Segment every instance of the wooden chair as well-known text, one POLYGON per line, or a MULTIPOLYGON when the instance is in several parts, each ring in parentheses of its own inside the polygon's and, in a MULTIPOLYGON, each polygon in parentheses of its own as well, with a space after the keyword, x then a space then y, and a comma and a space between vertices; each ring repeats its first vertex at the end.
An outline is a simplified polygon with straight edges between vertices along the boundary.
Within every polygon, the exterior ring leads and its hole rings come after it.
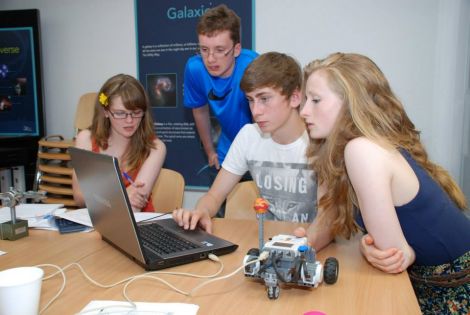
POLYGON ((42 200, 43 203, 59 203, 69 207, 75 207, 76 205, 73 199, 72 180, 72 174, 73 170, 70 165, 70 156, 68 152, 68 148, 73 145, 73 140, 66 140, 60 135, 53 135, 42 138, 38 143, 38 154, 36 167, 37 171, 33 189, 46 192, 46 199, 42 200))
POLYGON ((251 219, 256 220, 256 215, 253 209, 255 199, 259 197, 259 192, 257 187, 254 181, 246 181, 238 183, 230 193, 227 198, 225 212, 225 218, 236 219, 251 219))
POLYGON ((74 124, 76 134, 81 130, 89 128, 91 125, 93 120, 95 103, 98 93, 96 92, 90 92, 82 95, 79 100, 77 106, 74 124))
POLYGON ((183 199, 185 186, 185 181, 183 176, 178 172, 170 169, 162 168, 156 182, 155 183, 152 190, 152 202, 156 212, 169 212, 175 209, 181 208, 183 203, 183 199))
MULTIPOLYGON (((68 207, 77 207, 73 199, 72 180, 73 169, 70 164, 71 159, 67 149, 75 144, 73 139, 65 139, 60 135, 50 135, 39 140, 38 144, 38 154, 36 166, 36 175, 33 190, 41 190, 46 192, 46 199, 42 200, 43 203, 61 203, 68 207)), ((79 131, 90 127, 93 119, 94 111, 94 106, 97 96, 97 92, 90 92, 82 95, 79 100, 77 106, 74 123, 75 133, 79 131)))

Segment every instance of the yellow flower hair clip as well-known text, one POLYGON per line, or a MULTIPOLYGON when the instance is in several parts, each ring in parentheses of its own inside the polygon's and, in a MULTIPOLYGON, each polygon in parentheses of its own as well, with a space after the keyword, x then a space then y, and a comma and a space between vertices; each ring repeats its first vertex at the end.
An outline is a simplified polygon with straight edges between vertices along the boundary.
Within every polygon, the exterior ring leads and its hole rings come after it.
POLYGON ((107 107, 108 105, 108 97, 102 92, 101 94, 100 92, 99 98, 99 102, 100 102, 102 106, 107 107))

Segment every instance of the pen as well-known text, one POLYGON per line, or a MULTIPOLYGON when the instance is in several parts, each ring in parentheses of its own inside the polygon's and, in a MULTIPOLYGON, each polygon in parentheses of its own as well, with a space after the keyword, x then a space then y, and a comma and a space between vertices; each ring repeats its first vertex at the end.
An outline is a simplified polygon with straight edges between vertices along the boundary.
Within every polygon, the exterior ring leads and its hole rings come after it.
POLYGON ((128 180, 131 185, 134 185, 134 181, 133 180, 130 176, 130 175, 125 172, 123 172, 123 176, 128 180))

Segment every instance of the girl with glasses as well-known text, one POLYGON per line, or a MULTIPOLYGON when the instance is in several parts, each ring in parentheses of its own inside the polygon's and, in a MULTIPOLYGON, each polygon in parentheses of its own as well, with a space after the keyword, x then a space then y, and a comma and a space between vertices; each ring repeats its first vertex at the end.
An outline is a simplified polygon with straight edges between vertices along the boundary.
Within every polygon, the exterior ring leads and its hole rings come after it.
MULTIPOLYGON (((163 142, 156 137, 153 126, 153 122, 148 99, 145 90, 138 80, 131 76, 123 74, 119 74, 107 80, 99 91, 95 105, 93 121, 91 127, 80 132, 76 138, 76 147, 114 156, 118 158, 121 170, 125 171, 122 178, 126 186, 129 199, 134 211, 154 211, 151 198, 151 191, 160 171, 166 155, 166 148, 163 142)), ((74 199, 79 206, 85 206, 83 197, 79 187, 75 174, 73 174, 73 187, 74 199)))

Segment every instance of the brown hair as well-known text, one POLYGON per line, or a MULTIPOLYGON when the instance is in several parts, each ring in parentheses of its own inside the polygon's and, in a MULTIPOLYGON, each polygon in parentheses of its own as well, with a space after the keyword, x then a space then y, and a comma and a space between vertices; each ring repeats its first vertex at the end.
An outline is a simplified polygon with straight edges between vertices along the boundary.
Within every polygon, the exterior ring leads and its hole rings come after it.
POLYGON ((230 32, 230 36, 234 44, 240 43, 240 18, 234 11, 229 9, 226 5, 222 4, 207 10, 205 12, 201 17, 197 25, 197 35, 205 35, 210 37, 216 35, 220 32, 228 30, 230 32))
POLYGON ((415 127, 407 115, 402 104, 393 93, 387 80, 377 65, 367 57, 357 54, 334 53, 322 60, 316 60, 307 65, 304 70, 304 77, 305 81, 315 72, 319 72, 326 77, 328 85, 342 100, 344 105, 341 110, 331 134, 325 139, 312 140, 308 150, 308 156, 312 162, 312 167, 316 173, 319 185, 326 184, 326 193, 319 201, 319 207, 323 209, 324 213, 334 211, 333 234, 348 237, 357 230, 354 219, 354 207, 358 207, 357 197, 347 175, 344 158, 344 150, 347 143, 352 139, 363 136, 372 140, 385 147, 407 150, 411 155, 446 192, 459 208, 464 209, 467 205, 464 194, 446 170, 430 161, 423 145, 420 140, 420 133, 415 127))
POLYGON ((241 89, 246 93, 247 93, 259 88, 268 87, 279 90, 281 94, 289 98, 296 89, 300 90, 302 86, 302 71, 300 66, 295 59, 285 54, 277 52, 268 52, 259 56, 247 67, 240 83, 241 89))
MULTIPOLYGON (((138 168, 145 161, 154 145, 155 133, 153 127, 153 121, 150 109, 148 97, 143 87, 140 82, 130 75, 122 74, 118 74, 107 80, 99 91, 98 95, 102 93, 107 96, 109 105, 115 97, 120 97, 126 109, 131 110, 141 110, 145 113, 136 131, 132 137, 129 145, 125 152, 122 161, 124 169, 128 171, 138 168)), ((95 102, 94 116, 91 128, 91 135, 101 149, 107 149, 109 136, 111 131, 111 125, 109 119, 105 117, 104 111, 109 111, 109 106, 103 106, 100 102, 98 97, 95 102)))

